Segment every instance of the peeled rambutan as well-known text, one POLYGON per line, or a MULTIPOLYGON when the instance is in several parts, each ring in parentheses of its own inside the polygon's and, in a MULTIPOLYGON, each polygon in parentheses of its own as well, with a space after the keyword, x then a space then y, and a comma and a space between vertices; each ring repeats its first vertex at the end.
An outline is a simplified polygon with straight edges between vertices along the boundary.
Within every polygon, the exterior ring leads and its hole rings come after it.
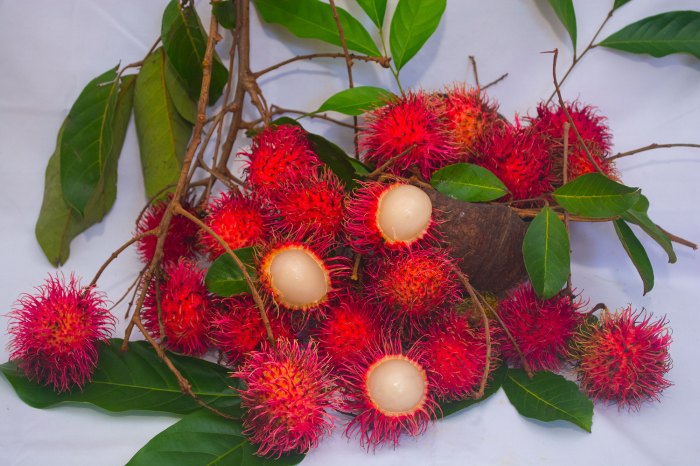
POLYGON ((266 128, 254 138, 250 151, 237 154, 248 159, 245 170, 247 174, 246 182, 253 191, 264 197, 285 184, 311 176, 316 173, 321 163, 311 147, 305 132, 301 127, 289 125, 280 125, 266 128))
POLYGON ((402 183, 386 184, 378 182, 365 182, 354 192, 349 202, 346 216, 345 227, 348 244, 358 253, 369 254, 385 250, 404 249, 419 243, 424 243, 434 237, 435 224, 432 203, 427 194, 415 186, 402 183))
POLYGON ((332 430, 333 420, 326 410, 335 407, 334 394, 334 382, 329 373, 327 360, 319 358, 315 344, 300 347, 297 341, 290 342, 283 339, 278 341, 276 347, 250 353, 245 363, 233 376, 242 380, 245 388, 239 391, 242 405, 246 411, 244 418, 244 432, 254 444, 258 445, 258 456, 279 456, 293 452, 304 453, 317 445, 320 438, 332 430))
POLYGON ((458 160, 458 150, 444 118, 433 102, 434 98, 422 92, 410 92, 366 114, 366 126, 359 132, 360 146, 364 153, 364 159, 379 167, 400 155, 386 170, 398 175, 411 175, 411 167, 417 167, 424 179, 429 180, 433 172, 458 160))
POLYGON ((204 284, 204 272, 192 261, 181 258, 178 262, 166 264, 161 277, 153 280, 150 286, 141 311, 144 325, 151 335, 161 340, 166 348, 176 352, 191 355, 202 355, 208 348, 208 333, 211 315, 211 297, 204 284))
MULTIPOLYGON (((198 227, 192 221, 182 216, 174 215, 171 220, 164 243, 162 260, 164 263, 177 261, 180 257, 191 258, 196 254, 198 248, 197 235, 198 227)), ((144 212, 137 223, 135 235, 142 234, 159 226, 169 202, 169 198, 152 204, 144 212)), ((140 259, 147 264, 153 259, 157 242, 157 235, 150 235, 142 238, 137 242, 137 249, 140 259)), ((196 215, 189 200, 182 200, 182 207, 196 215)))
POLYGON ((604 311, 596 323, 587 322, 580 327, 575 337, 572 353, 580 386, 592 398, 616 402, 622 408, 638 409, 643 402, 657 400, 662 391, 672 385, 665 377, 672 365, 669 353, 671 337, 665 317, 652 322, 652 316, 644 311, 636 312, 629 306, 614 313, 604 311))
POLYGON ((342 410, 352 412, 355 416, 346 427, 347 436, 359 434, 361 444, 370 450, 381 444, 391 443, 396 447, 403 432, 415 437, 424 432, 430 420, 435 418, 435 410, 439 408, 433 398, 431 384, 426 373, 422 354, 414 348, 404 353, 399 342, 394 342, 372 347, 357 357, 347 361, 344 376, 338 381, 344 396, 342 410))
MULTIPOLYGON (((209 337, 215 347, 221 351, 231 365, 240 361, 247 353, 260 348, 263 343, 267 341, 267 333, 258 309, 253 299, 248 294, 224 299, 217 305, 217 310, 212 317, 209 337)), ((267 316, 275 339, 292 339, 294 335, 290 321, 286 314, 278 314, 271 309, 267 309, 267 316)))
POLYGON ((52 387, 57 393, 67 391, 74 387, 81 389, 90 379, 97 364, 99 343, 105 342, 110 336, 115 320, 106 308, 104 295, 93 288, 81 288, 78 280, 72 274, 67 283, 62 276, 49 276, 45 283, 36 289, 37 293, 33 295, 25 294, 20 297, 9 315, 10 321, 8 332, 11 336, 9 345, 10 361, 16 361, 19 368, 27 378, 52 387))
MULTIPOLYGON (((583 320, 582 314, 577 312, 582 305, 579 301, 562 293, 545 300, 538 298, 529 281, 521 285, 500 302, 498 308, 499 315, 523 354, 525 359, 533 370, 557 370, 568 353, 571 340, 577 327, 583 320)), ((507 336, 503 334, 500 343, 504 359, 515 365, 521 364, 521 360, 516 348, 507 336)))
MULTIPOLYGON (((204 222, 234 250, 259 244, 267 238, 268 230, 265 217, 260 203, 253 198, 234 191, 223 192, 218 198, 210 202, 204 222)), ((210 260, 214 260, 225 251, 218 240, 203 230, 199 231, 199 241, 203 250, 207 252, 210 260)))

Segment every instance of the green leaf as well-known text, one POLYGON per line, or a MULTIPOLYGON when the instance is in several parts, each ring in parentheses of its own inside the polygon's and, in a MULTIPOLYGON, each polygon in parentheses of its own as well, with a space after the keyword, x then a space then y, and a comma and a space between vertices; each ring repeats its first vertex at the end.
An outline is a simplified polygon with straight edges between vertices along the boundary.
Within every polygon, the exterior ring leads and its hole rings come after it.
POLYGON ((334 111, 348 115, 358 116, 365 112, 384 105, 396 96, 392 93, 385 89, 369 86, 360 86, 341 91, 328 98, 314 113, 329 111, 334 111))
POLYGON ((390 35, 389 39, 392 56, 397 70, 401 69, 422 47, 437 28, 446 7, 446 0, 399 0, 391 22, 390 35))
POLYGON ((160 193, 164 196, 166 188, 176 184, 180 173, 182 161, 193 127, 179 115, 170 97, 166 84, 169 79, 165 77, 171 70, 166 64, 164 52, 160 47, 145 59, 137 80, 134 101, 135 120, 146 192, 149 199, 160 193))
MULTIPOLYGON (((165 9, 162 21, 161 37, 165 51, 174 68, 185 84, 191 98, 195 100, 199 99, 203 75, 203 62, 205 55, 208 38, 195 9, 192 2, 188 2, 186 6, 181 5, 178 0, 171 0, 165 9)), ((228 71, 216 53, 214 52, 209 93, 209 104, 215 103, 221 95, 228 80, 228 71)))
POLYGON ((368 175, 372 172, 371 168, 363 163, 359 160, 352 157, 347 157, 348 162, 351 164, 357 176, 360 177, 368 175))
MULTIPOLYGON (((214 294, 225 297, 246 293, 250 291, 249 287, 240 269, 228 253, 223 253, 212 263, 205 277, 205 286, 214 294)), ((248 271, 253 279, 255 276, 255 249, 252 247, 238 249, 233 251, 243 264, 249 267, 248 271)))
POLYGON ((627 211, 621 214, 621 217, 627 222, 635 224, 641 227, 643 231, 659 244, 667 254, 669 259, 669 263, 675 263, 677 259, 672 242, 668 236, 650 219, 648 215, 649 201, 644 195, 640 195, 639 199, 635 205, 627 211))
POLYGON ((56 148, 47 165, 45 176, 45 187, 42 205, 35 228, 35 233, 37 240, 48 260, 55 266, 63 265, 69 257, 71 240, 92 225, 100 222, 113 205, 116 198, 117 165, 131 114, 134 90, 134 76, 124 76, 116 103, 112 126, 113 143, 106 161, 103 179, 98 187, 98 191, 85 207, 85 215, 82 217, 65 202, 61 188, 60 169, 61 159, 60 154, 61 140, 66 121, 62 126, 58 136, 56 148))
POLYGON ((479 399, 470 399, 448 402, 440 402, 441 412, 441 416, 445 417, 451 414, 458 412, 483 401, 498 391, 502 385, 508 370, 507 365, 503 364, 491 374, 491 379, 486 388, 483 396, 479 399))
POLYGON ((554 191, 553 196, 558 203, 572 214, 593 218, 605 218, 617 216, 628 210, 638 201, 640 194, 640 189, 623 185, 612 180, 598 173, 590 173, 581 176, 554 191))
POLYGON ((628 52, 640 54, 647 54, 657 57, 678 53, 685 53, 700 58, 700 11, 672 11, 645 18, 627 26, 611 35, 602 41, 598 45, 628 52))
MULTIPOLYGON (((159 358, 150 345, 144 341, 130 342, 128 351, 121 352, 122 339, 112 339, 109 344, 101 344, 98 355, 98 365, 89 384, 80 390, 58 394, 51 388, 28 380, 13 361, 0 365, 0 369, 23 401, 34 408, 45 408, 66 402, 91 404, 112 412, 120 412, 132 410, 166 412, 178 414, 186 414, 202 408, 190 397, 182 393, 176 378, 159 358)), ((168 354, 172 362, 191 383, 193 391, 203 401, 213 406, 236 411, 240 398, 229 386, 231 382, 226 368, 197 358, 168 354)))
POLYGON ((524 238, 522 247, 524 262, 533 287, 539 297, 546 299, 550 298, 560 291, 569 276, 570 268, 570 247, 568 235, 564 223, 559 219, 554 211, 548 207, 544 207, 529 225, 524 238))
POLYGON ((547 422, 562 420, 570 422, 591 433, 593 410, 593 403, 579 389, 576 383, 566 380, 563 376, 547 372, 537 372, 531 380, 524 371, 519 369, 509 369, 503 384, 504 390, 510 402, 517 410, 523 416, 547 422))
POLYGON ((444 167, 433 174, 431 181, 432 186, 442 193, 459 200, 467 202, 483 202, 497 199, 508 193, 508 191, 504 184, 490 171, 482 167, 476 165, 465 163, 459 163, 444 167))
POLYGON ((644 288, 644 295, 654 287, 654 275, 652 265, 646 252, 642 244, 624 220, 618 219, 613 222, 617 234, 620 241, 642 279, 644 288))
POLYGON ((165 58, 165 65, 166 70, 164 74, 165 84, 170 99, 179 115, 188 122, 195 125, 197 117, 197 103, 190 97, 184 84, 173 68, 166 55, 165 58))
POLYGON ((378 28, 382 30, 386 10, 387 2, 386 0, 357 0, 357 2, 378 28))
POLYGON ((303 454, 286 455, 278 459, 267 459, 256 455, 257 447, 251 443, 243 433, 243 428, 240 421, 227 419, 206 410, 200 410, 184 417, 179 421, 154 437, 128 462, 126 466, 149 466, 165 464, 169 466, 271 466, 275 465, 288 466, 300 463, 305 458, 303 454))
POLYGON ((308 133, 308 138, 314 151, 322 162, 327 165, 340 180, 344 183, 347 190, 352 190, 355 186, 356 171, 351 161, 353 159, 347 155, 344 150, 332 142, 321 136, 313 133, 308 133))
POLYGON ((237 16, 237 11, 233 0, 219 0, 211 2, 212 8, 212 12, 221 26, 227 29, 231 30, 235 29, 237 16))
MULTIPOLYGON (((318 39, 337 46, 341 45, 338 29, 329 4, 318 0, 254 0, 255 6, 262 17, 266 22, 280 24, 297 37, 304 38, 318 39)), ((345 10, 341 8, 337 8, 339 19, 342 26, 347 47, 352 50, 372 56, 381 56, 379 50, 369 34, 362 24, 345 10)))
POLYGON ((112 121, 120 82, 117 78, 117 66, 92 80, 83 90, 71 109, 65 122, 60 143, 60 159, 61 187, 65 201, 82 216, 85 212, 86 206, 98 190, 112 146, 112 121))
POLYGON ((573 0, 547 0, 562 24, 570 35, 575 55, 577 46, 577 28, 575 11, 573 3, 573 0))
POLYGON ((615 0, 614 3, 613 7, 613 11, 616 10, 621 7, 630 2, 632 0, 615 0))

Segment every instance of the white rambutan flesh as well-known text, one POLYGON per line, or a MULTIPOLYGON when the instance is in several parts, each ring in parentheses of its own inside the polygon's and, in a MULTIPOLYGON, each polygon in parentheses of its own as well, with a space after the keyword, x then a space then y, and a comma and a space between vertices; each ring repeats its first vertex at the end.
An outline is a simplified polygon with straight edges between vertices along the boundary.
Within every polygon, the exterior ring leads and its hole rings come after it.
POLYGON ((387 416, 401 416, 412 413, 421 408, 427 397, 427 381, 425 371, 415 362, 403 356, 398 355, 383 358, 372 365, 367 373, 366 386, 369 397, 378 410, 387 416))
POLYGON ((422 237, 430 226, 432 214, 432 202, 426 193, 418 187, 405 184, 398 184, 384 192, 378 202, 377 219, 377 225, 384 238, 388 243, 401 242, 412 242, 422 237))
POLYGON ((273 289, 280 304, 295 309, 303 309, 321 302, 329 292, 329 278, 327 272, 317 258, 304 249, 289 248, 279 251, 272 259, 269 267, 270 281, 273 289))

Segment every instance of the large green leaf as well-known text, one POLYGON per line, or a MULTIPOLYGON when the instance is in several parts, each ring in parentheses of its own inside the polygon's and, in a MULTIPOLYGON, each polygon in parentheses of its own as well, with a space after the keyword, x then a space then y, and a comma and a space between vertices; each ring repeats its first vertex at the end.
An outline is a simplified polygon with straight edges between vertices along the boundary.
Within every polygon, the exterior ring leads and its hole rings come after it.
MULTIPOLYGON (((209 291, 220 296, 226 297, 245 293, 250 291, 249 287, 240 269, 231 256, 227 253, 223 253, 212 263, 205 277, 205 284, 209 291)), ((233 251, 242 263, 249 267, 248 271, 252 278, 255 276, 254 264, 255 264, 255 249, 251 246, 233 251)))
POLYGON ((305 458, 302 454, 287 455, 277 459, 266 459, 256 455, 256 446, 252 445, 243 433, 241 422, 224 418, 208 411, 200 410, 184 417, 179 421, 154 437, 128 462, 126 466, 151 466, 155 465, 182 466, 291 466, 299 463, 305 458))
POLYGON ((166 187, 176 184, 179 177, 182 161, 193 127, 179 115, 168 93, 166 73, 170 73, 170 67, 166 66, 164 52, 160 47, 145 59, 137 80, 134 101, 135 120, 139 144, 143 175, 146 192, 149 198, 163 192, 166 187))
POLYGON ((642 279, 645 294, 653 288, 654 284, 654 274, 651 262, 642 244, 631 229, 624 220, 618 219, 613 222, 617 234, 620 241, 642 279))
POLYGON ((531 380, 524 371, 519 369, 509 369, 502 387, 511 403, 521 415, 547 422, 559 420, 564 420, 572 423, 590 432, 592 423, 593 409, 593 403, 579 389, 576 383, 566 380, 563 376, 547 372, 537 372, 531 380))
POLYGON ((445 417, 451 414, 458 412, 483 401, 498 391, 504 382, 508 370, 507 365, 503 364, 491 374, 491 379, 485 390, 484 395, 478 399, 470 399, 448 402, 440 402, 441 412, 441 416, 445 417))
POLYGON ((547 0, 560 21, 570 36, 574 50, 576 52, 577 36, 577 27, 575 11, 573 3, 573 0, 547 0))
POLYGON ((434 173, 431 179, 431 183, 435 189, 442 193, 459 200, 467 202, 481 202, 490 201, 501 197, 508 193, 508 191, 504 184, 490 171, 482 167, 476 165, 465 163, 458 163, 443 168, 434 173))
POLYGON ((69 256, 71 240, 92 225, 100 222, 113 205, 116 198, 117 166, 130 118, 133 100, 135 76, 124 76, 122 81, 116 103, 112 126, 113 145, 107 158, 102 182, 98 186, 98 190, 85 207, 85 213, 82 217, 65 203, 61 187, 60 172, 61 159, 60 154, 61 140, 65 121, 59 133, 55 151, 49 160, 46 170, 43 202, 35 228, 35 235, 46 257, 55 267, 65 263, 69 256))
POLYGON ((346 89, 335 94, 326 100, 315 113, 327 111, 334 111, 348 115, 357 116, 375 108, 384 105, 396 96, 386 89, 369 86, 360 86, 346 89))
POLYGON ((355 186, 356 171, 352 162, 353 159, 348 156, 343 149, 327 139, 317 134, 309 133, 308 138, 314 151, 322 162, 328 166, 345 185, 347 190, 352 190, 355 186))
MULTIPOLYGON (((179 414, 186 414, 201 408, 191 397, 182 393, 175 377, 168 369, 148 343, 144 341, 130 342, 128 351, 121 352, 122 339, 112 339, 109 344, 101 345, 98 356, 98 365, 89 384, 80 390, 58 394, 49 387, 27 380, 13 361, 0 365, 0 370, 11 384, 20 398, 27 404, 36 408, 46 408, 64 402, 87 403, 112 412, 119 412, 131 410, 167 412, 179 414)), ((199 398, 210 405, 235 411, 239 403, 239 396, 229 387, 230 381, 227 368, 196 358, 169 354, 171 361, 192 384, 192 389, 199 398)))
POLYGON ((382 29, 386 10, 387 2, 386 0, 357 0, 357 2, 378 28, 382 29))
POLYGON ((577 178, 554 191, 553 196, 559 204, 572 214, 593 218, 606 218, 620 215, 632 207, 638 201, 640 194, 640 189, 623 185, 612 180, 598 173, 588 173, 577 178))
POLYGON ((190 97, 184 84, 173 68, 166 55, 165 58, 165 65, 166 70, 164 74, 165 83, 168 93, 168 95, 179 115, 188 122, 194 125, 197 117, 197 103, 190 97))
POLYGON ((85 87, 71 109, 65 121, 60 142, 60 165, 61 187, 66 203, 81 215, 85 214, 86 206, 99 190, 113 142, 112 123, 120 82, 117 76, 117 66, 95 78, 85 87))
POLYGON ((437 28, 446 6, 446 0, 400 0, 392 18, 389 38, 392 57, 398 71, 418 52, 437 28))
POLYGON ((559 219, 554 211, 548 207, 544 207, 532 221, 527 229, 522 246, 524 262, 533 287, 539 297, 547 299, 559 292, 569 276, 570 270, 570 247, 568 235, 564 223, 559 219))
MULTIPOLYGON (((189 2, 184 6, 177 0, 171 0, 163 13, 161 36, 165 51, 174 68, 185 84, 191 98, 195 100, 199 99, 203 75, 203 64, 208 38, 194 7, 194 2, 189 2)), ((212 104, 218 100, 228 80, 228 71, 214 51, 209 92, 209 103, 212 104)))
POLYGON ((212 13, 216 16, 217 20, 221 26, 227 29, 235 29, 236 24, 237 12, 234 0, 216 0, 211 2, 212 9, 212 13))
POLYGON ((643 231, 658 243, 664 250, 667 253, 670 263, 675 263, 677 259, 672 242, 669 238, 648 216, 649 202, 645 195, 640 195, 639 199, 635 205, 627 211, 621 214, 621 217, 627 222, 635 224, 641 227, 643 231))
MULTIPOLYGON (((298 37, 317 39, 339 46, 341 45, 338 29, 329 4, 318 0, 254 0, 255 6, 262 17, 266 22, 280 24, 298 37)), ((372 56, 381 56, 380 52, 369 34, 362 24, 345 10, 337 7, 338 16, 342 26, 347 47, 352 50, 372 56)))
POLYGON ((647 54, 657 57, 678 53, 685 53, 700 58, 700 11, 672 11, 643 19, 627 26, 611 35, 597 45, 633 53, 647 54))

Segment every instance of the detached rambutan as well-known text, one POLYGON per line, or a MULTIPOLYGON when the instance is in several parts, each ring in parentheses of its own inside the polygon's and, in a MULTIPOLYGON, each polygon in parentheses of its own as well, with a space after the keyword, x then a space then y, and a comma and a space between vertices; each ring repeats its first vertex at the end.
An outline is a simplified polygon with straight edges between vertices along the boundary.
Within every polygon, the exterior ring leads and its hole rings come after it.
POLYGON ((402 183, 386 184, 378 182, 367 182, 354 192, 348 204, 345 226, 348 244, 358 253, 369 254, 385 250, 405 249, 419 243, 423 243, 433 238, 436 223, 433 217, 433 209, 431 200, 425 192, 415 186, 402 183))
POLYGON ((268 348, 250 353, 243 367, 232 375, 243 380, 245 388, 240 390, 241 404, 247 411, 244 417, 244 433, 249 436, 251 442, 258 445, 257 455, 279 457, 284 454, 293 452, 304 453, 317 446, 319 439, 332 430, 333 421, 326 410, 334 407, 334 384, 328 370, 327 360, 320 359, 313 343, 301 348, 297 341, 291 342, 281 339, 273 349, 268 348))
POLYGON ((652 315, 643 311, 636 312, 629 306, 614 313, 604 311, 596 324, 588 323, 581 326, 575 337, 572 354, 575 362, 578 379, 582 389, 591 397, 616 402, 622 408, 638 409, 643 402, 657 400, 662 391, 672 385, 665 377, 672 364, 669 353, 671 337, 665 317, 652 322, 652 315))
POLYGON ((280 125, 266 128, 254 138, 249 152, 242 152, 237 155, 248 158, 246 170, 247 176, 246 181, 252 190, 261 196, 266 197, 280 187, 288 183, 309 177, 316 173, 321 164, 318 158, 311 148, 305 132, 301 127, 289 125, 280 125))
POLYGON ((208 333, 211 315, 210 308, 211 298, 204 284, 204 273, 194 262, 181 258, 178 262, 166 264, 163 270, 163 276, 153 280, 150 286, 141 311, 144 325, 151 335, 161 340, 166 348, 176 352, 191 355, 202 355, 208 348, 208 333))
POLYGON ((364 153, 364 159, 379 167, 397 157, 386 170, 398 175, 411 175, 411 167, 417 167, 424 179, 429 180, 433 172, 458 160, 457 147, 443 117, 434 104, 434 98, 422 92, 410 92, 370 112, 366 116, 366 126, 359 132, 360 146, 364 153))
MULTIPOLYGON (((179 257, 192 258, 196 254, 198 245, 197 240, 197 225, 185 217, 174 215, 171 220, 163 247, 163 263, 178 261, 179 257)), ((135 235, 142 234, 159 226, 170 199, 151 204, 144 212, 137 223, 135 235)), ((149 235, 137 241, 137 251, 142 262, 148 264, 153 259, 157 242, 157 235, 149 235)), ((196 215, 188 200, 182 200, 182 207, 196 215)))
MULTIPOLYGON (((234 191, 223 192, 218 198, 210 202, 204 222, 234 250, 259 244, 265 240, 268 234, 268 229, 266 225, 266 220, 259 202, 250 197, 234 191)), ((199 231, 199 241, 203 250, 207 252, 210 260, 214 260, 225 251, 221 244, 213 237, 204 230, 199 231)))
MULTIPOLYGON (((521 285, 499 303, 498 312, 504 324, 510 332, 532 370, 557 370, 568 353, 571 340, 577 327, 582 322, 583 316, 576 311, 582 306, 580 302, 561 293, 547 300, 539 299, 529 282, 521 285)), ((507 336, 503 334, 500 343, 504 358, 509 362, 516 365, 520 364, 521 360, 516 348, 507 336)))
POLYGON ((28 379, 50 386, 59 393, 75 387, 81 389, 90 379, 98 360, 98 344, 107 340, 110 336, 115 320, 105 307, 104 295, 93 288, 83 289, 72 274, 68 282, 61 276, 50 276, 34 295, 25 294, 20 297, 9 315, 10 321, 8 332, 11 336, 9 345, 10 361, 16 361, 19 368, 28 379))
POLYGON ((467 89, 463 86, 455 86, 438 95, 442 113, 445 117, 449 130, 452 134, 461 152, 465 153, 469 156, 475 155, 475 147, 490 131, 494 125, 499 122, 499 118, 496 105, 489 101, 484 94, 477 89, 467 89))

